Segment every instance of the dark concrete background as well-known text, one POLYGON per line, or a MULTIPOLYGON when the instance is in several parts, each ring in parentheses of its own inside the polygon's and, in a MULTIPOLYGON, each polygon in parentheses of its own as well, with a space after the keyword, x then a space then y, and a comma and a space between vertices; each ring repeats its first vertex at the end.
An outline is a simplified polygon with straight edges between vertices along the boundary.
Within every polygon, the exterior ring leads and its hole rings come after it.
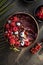
MULTIPOLYGON (((22 51, 19 52, 16 52, 9 49, 9 45, 7 44, 7 42, 4 42, 4 41, 0 42, 0 65, 43 65, 43 60, 40 60, 39 55, 38 53, 34 55, 33 55, 29 52, 29 49, 26 50, 26 49, 22 49, 22 51)), ((29 13, 34 16, 33 14, 34 14, 34 11, 36 7, 40 5, 43 4, 43 0, 37 0, 36 2, 30 4, 30 3, 28 4, 23 3, 22 0, 8 0, 5 2, 5 4, 3 4, 3 6, 0 7, 0 38, 2 37, 1 41, 4 37, 1 35, 1 31, 2 31, 3 34, 3 29, 1 30, 1 28, 6 21, 7 18, 8 18, 8 16, 13 15, 14 13, 16 13, 16 12, 26 12, 26 13, 29 13), (1 8, 3 8, 2 11, 1 8), (4 6, 5 6, 5 7, 4 6), (4 8, 3 7, 4 7, 4 8)), ((40 31, 39 32, 38 40, 37 41, 38 41, 43 38, 43 22, 42 23, 38 23, 39 24, 40 31)), ((0 2, 2 1, 0 0, 0 2)))

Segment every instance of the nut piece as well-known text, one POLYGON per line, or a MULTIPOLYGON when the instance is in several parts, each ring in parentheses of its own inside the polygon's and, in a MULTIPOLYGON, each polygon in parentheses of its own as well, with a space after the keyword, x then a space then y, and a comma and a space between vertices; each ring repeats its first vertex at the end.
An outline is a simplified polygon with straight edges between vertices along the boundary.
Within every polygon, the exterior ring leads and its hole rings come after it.
POLYGON ((17 22, 17 26, 20 26, 22 24, 19 22, 17 22))
POLYGON ((11 20, 8 20, 8 23, 11 23, 11 20))
POLYGON ((21 46, 25 46, 23 45, 25 44, 23 40, 21 43, 21 46))
POLYGON ((18 35, 18 31, 16 31, 15 34, 18 35))

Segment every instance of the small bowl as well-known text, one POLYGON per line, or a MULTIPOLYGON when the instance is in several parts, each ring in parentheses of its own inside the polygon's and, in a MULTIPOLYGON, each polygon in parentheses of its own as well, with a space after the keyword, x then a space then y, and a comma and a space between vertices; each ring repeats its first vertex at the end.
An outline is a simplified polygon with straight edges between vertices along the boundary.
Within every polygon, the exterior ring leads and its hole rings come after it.
POLYGON ((41 6, 38 6, 35 10, 34 14, 36 19, 40 22, 42 22, 43 20, 43 5, 39 5, 41 6))

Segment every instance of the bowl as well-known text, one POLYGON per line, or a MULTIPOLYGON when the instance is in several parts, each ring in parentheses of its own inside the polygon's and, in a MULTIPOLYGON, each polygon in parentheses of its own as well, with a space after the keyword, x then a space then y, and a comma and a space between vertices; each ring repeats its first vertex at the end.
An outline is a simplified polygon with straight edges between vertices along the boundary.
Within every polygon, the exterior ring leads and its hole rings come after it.
POLYGON ((40 22, 42 22, 43 20, 43 5, 39 5, 35 10, 34 14, 36 19, 40 22))
POLYGON ((14 47, 19 48, 29 47, 30 46, 35 43, 38 37, 38 35, 39 29, 38 24, 34 17, 31 15, 27 13, 21 12, 17 12, 19 13, 16 13, 12 15, 9 17, 8 18, 6 24, 5 22, 4 30, 5 34, 4 32, 6 39, 8 39, 8 41, 11 47, 12 45, 13 49, 14 47))

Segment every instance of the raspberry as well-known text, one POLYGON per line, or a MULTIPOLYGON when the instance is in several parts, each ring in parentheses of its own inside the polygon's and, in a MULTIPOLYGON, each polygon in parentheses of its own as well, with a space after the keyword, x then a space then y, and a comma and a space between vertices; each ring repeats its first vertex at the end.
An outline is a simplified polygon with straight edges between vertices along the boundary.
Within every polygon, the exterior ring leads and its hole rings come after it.
POLYGON ((11 25, 13 28, 15 26, 15 22, 11 22, 10 26, 11 25))
POLYGON ((13 31, 15 32, 19 30, 18 27, 14 26, 16 27, 13 27, 13 31))
POLYGON ((25 40, 25 45, 27 48, 30 44, 30 42, 26 41, 25 40))
POLYGON ((17 22, 18 20, 19 22, 19 18, 16 17, 15 16, 13 21, 17 22))
POLYGON ((10 35, 9 37, 9 41, 11 39, 15 39, 15 36, 14 35, 10 35))
POLYGON ((10 27, 9 24, 6 24, 5 27, 7 29, 11 28, 10 27))
POLYGON ((15 44, 16 48, 18 46, 20 46, 20 42, 18 41, 17 40, 15 44))
POLYGON ((10 39, 10 45, 14 45, 15 44, 15 40, 13 39, 14 38, 10 39))

